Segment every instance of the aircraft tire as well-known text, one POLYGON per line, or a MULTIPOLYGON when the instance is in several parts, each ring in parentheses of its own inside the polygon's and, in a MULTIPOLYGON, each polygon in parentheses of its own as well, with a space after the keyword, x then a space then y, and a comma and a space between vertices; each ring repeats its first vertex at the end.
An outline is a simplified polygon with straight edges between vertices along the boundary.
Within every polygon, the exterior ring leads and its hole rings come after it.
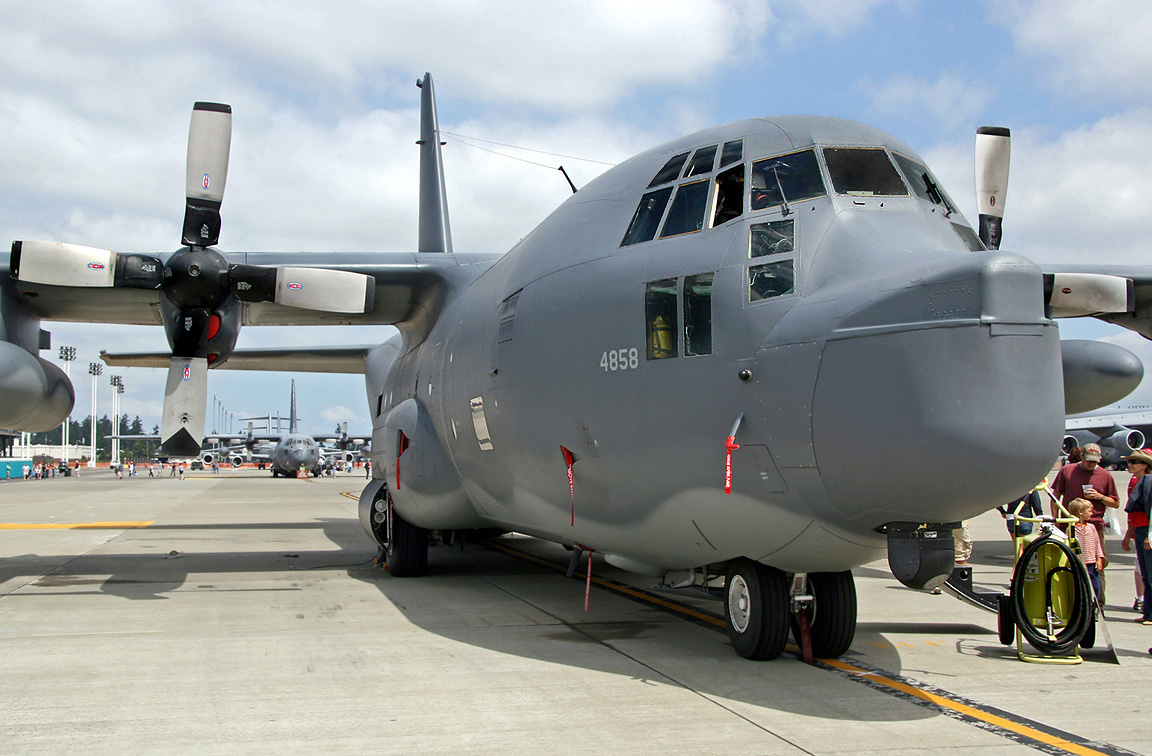
POLYGON ((1013 611, 1013 604, 1008 594, 1000 594, 998 597, 998 634, 1000 642, 1006 646, 1012 645, 1015 641, 1015 636, 1016 626, 1013 611))
POLYGON ((746 558, 734 561, 725 577, 725 618, 729 637, 738 654, 751 660, 772 660, 783 652, 787 641, 789 621, 787 581, 783 572, 746 558))
POLYGON ((409 524, 393 507, 389 496, 389 508, 390 536, 387 547, 386 566, 389 573, 395 577, 419 577, 426 574, 429 543, 428 530, 409 524))
MULTIPOLYGON (((810 635, 813 655, 817 658, 837 658, 850 648, 855 633, 857 618, 857 599, 852 571, 843 572, 809 573, 808 578, 813 600, 810 635)), ((800 634, 798 624, 793 620, 791 625, 794 638, 800 646, 800 634)))

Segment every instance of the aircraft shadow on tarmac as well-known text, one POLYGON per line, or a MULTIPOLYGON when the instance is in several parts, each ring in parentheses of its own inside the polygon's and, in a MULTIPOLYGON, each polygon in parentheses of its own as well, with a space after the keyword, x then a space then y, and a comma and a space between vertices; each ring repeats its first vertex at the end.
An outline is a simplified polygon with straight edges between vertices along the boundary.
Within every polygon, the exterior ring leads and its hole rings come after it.
MULTIPOLYGON (((631 677, 778 710, 824 718, 876 721, 905 721, 937 716, 937 710, 877 696, 864 685, 836 685, 837 695, 848 694, 838 706, 828 707, 829 685, 843 674, 798 663, 789 656, 769 663, 753 663, 736 656, 722 630, 604 590, 591 591, 591 613, 583 614, 584 581, 479 545, 436 548, 430 553, 430 575, 413 579, 395 579, 374 565, 375 551, 353 518, 320 518, 314 521, 293 522, 152 525, 120 537, 135 553, 108 553, 107 549, 79 555, 22 555, 0 560, 0 583, 22 577, 34 578, 28 587, 51 590, 51 594, 98 592, 134 601, 164 600, 177 589, 230 590, 226 585, 199 585, 213 574, 326 570, 345 571, 349 577, 373 585, 411 624, 437 636, 504 654, 631 677), (318 530, 339 549, 294 550, 292 535, 268 541, 274 531, 318 530), (203 532, 234 531, 237 551, 197 551, 203 532), (260 550, 243 550, 246 543, 263 546, 260 550)), ((986 625, 931 622, 925 623, 860 622, 853 648, 867 648, 862 656, 851 650, 842 660, 852 663, 867 657, 867 665, 899 676, 902 666, 900 649, 884 637, 887 632, 955 635, 957 652, 1014 661, 1012 650, 996 644, 993 618, 986 625)), ((1011 544, 977 542, 975 563, 1011 567, 1011 544)), ((236 590, 305 590, 295 584, 271 583, 265 588, 240 587, 236 590)), ((864 566, 855 571, 859 578, 888 577, 882 570, 864 566)), ((566 558, 560 547, 543 544, 553 564, 566 558)), ((612 569, 597 560, 593 575, 611 577, 612 569)), ((722 612, 719 602, 706 602, 704 611, 722 612)))

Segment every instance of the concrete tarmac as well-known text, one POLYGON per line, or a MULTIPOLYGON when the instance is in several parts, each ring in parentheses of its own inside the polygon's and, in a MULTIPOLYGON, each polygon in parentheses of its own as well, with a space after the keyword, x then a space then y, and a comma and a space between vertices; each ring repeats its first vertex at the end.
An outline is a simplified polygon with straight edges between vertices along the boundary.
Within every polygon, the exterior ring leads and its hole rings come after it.
MULTIPOLYGON (((189 474, 189 478, 117 479, 106 471, 40 481, 0 483, 0 753, 309 754, 890 754, 1152 753, 1152 721, 1147 714, 1152 668, 1152 628, 1133 622, 1133 557, 1109 538, 1108 627, 1120 664, 1099 653, 1074 666, 1025 663, 997 640, 996 616, 947 596, 915 592, 898 585, 883 561, 855 569, 860 621, 851 651, 835 663, 807 665, 790 652, 771 663, 739 659, 712 617, 723 611, 719 602, 667 594, 679 610, 633 597, 617 585, 593 584, 585 613, 585 580, 565 578, 567 551, 529 538, 504 537, 493 546, 439 547, 430 552, 430 576, 395 580, 374 566, 375 547, 359 528, 355 500, 365 481, 358 475, 303 481, 243 470, 189 474)), ((975 583, 989 590, 1005 588, 1012 563, 1011 543, 995 512, 973 520, 975 583)), ((651 580, 622 574, 596 559, 592 577, 643 587, 651 580)))

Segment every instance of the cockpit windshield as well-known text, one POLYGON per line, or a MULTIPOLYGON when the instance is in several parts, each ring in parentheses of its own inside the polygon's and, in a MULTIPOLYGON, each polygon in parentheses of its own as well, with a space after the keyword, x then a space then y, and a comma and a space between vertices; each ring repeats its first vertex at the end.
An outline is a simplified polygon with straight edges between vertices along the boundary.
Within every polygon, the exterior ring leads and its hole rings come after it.
POLYGON ((839 194, 864 197, 879 196, 906 196, 908 192, 895 168, 883 149, 875 148, 824 148, 823 153, 835 191, 839 194))
POLYGON ((825 195, 826 191, 815 155, 811 149, 753 163, 751 181, 751 210, 755 211, 825 195))

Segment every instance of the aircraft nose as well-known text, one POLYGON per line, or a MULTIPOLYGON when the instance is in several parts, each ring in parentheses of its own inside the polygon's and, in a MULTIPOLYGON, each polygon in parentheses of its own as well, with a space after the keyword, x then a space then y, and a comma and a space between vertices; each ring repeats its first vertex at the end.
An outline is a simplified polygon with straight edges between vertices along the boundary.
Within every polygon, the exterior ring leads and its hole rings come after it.
POLYGON ((868 295, 833 327, 822 357, 813 400, 813 451, 832 502, 849 518, 873 526, 896 521, 947 522, 966 518, 1000 505, 1030 490, 1049 470, 1059 451, 1063 428, 1063 387, 1057 326, 1044 315, 1041 271, 1026 259, 1003 253, 990 253, 941 263, 913 280, 891 280, 867 287, 868 295))

